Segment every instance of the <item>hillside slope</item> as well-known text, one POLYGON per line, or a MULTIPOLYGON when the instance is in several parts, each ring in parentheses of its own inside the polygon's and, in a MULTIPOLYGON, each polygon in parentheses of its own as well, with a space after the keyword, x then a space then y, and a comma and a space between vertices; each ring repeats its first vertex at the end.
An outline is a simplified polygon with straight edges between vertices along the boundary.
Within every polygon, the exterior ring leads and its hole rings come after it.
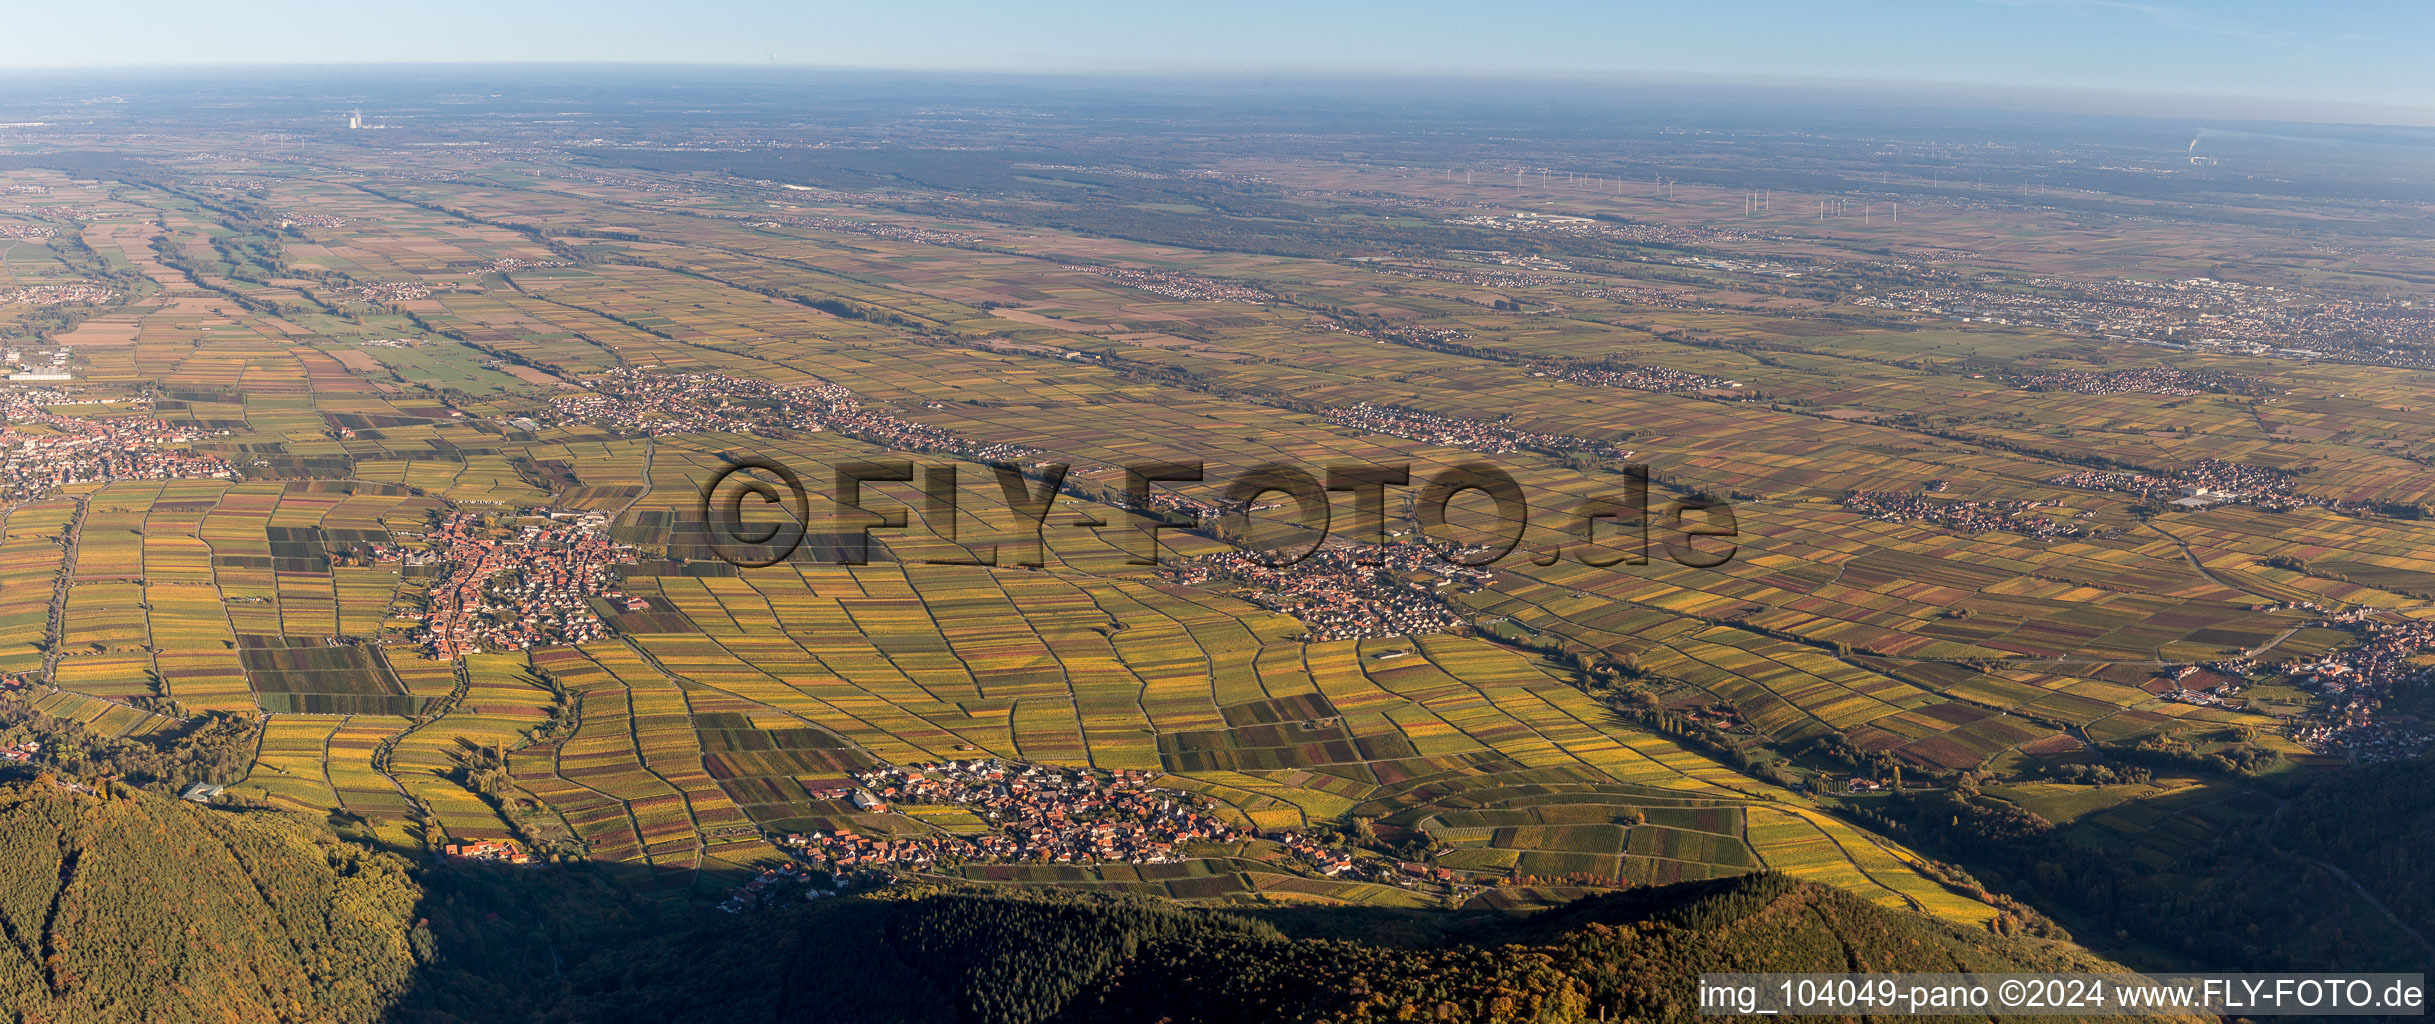
POLYGON ((634 879, 602 866, 423 870, 341 840, 320 821, 280 813, 209 810, 116 785, 80 793, 46 777, 0 787, 0 1011, 22 1020, 165 1024, 214 1021, 461 1022, 741 1022, 819 1019, 896 1024, 1077 1024, 1446 1019, 1523 1022, 1688 1019, 1700 971, 2024 971, 2110 968, 2074 946, 2007 938, 1877 906, 1837 891, 1770 873, 1614 894, 1527 918, 1475 920, 1415 946, 1290 936, 1262 920, 1134 897, 1047 890, 909 887, 729 917, 691 900, 650 900, 634 879))
POLYGON ((1493 1022, 1690 1019, 1700 971, 1965 971, 2120 970, 2072 946, 2005 938, 1875 906, 1831 889, 1774 874, 1646 890, 1585 902, 1530 919, 1477 926, 1431 946, 1391 947, 1338 939, 1296 939, 1254 919, 1134 898, 1050 890, 907 890, 650 933, 648 938, 595 950, 561 977, 538 965, 509 969, 491 955, 445 956, 430 986, 411 997, 397 1019, 418 1024, 480 1020, 712 1022, 789 1020, 816 1009, 823 1019, 853 1022, 961 1022, 965 1024, 1098 1024, 1166 1020, 1173 1024, 1320 1021, 1342 1024, 1429 1019, 1493 1022))
POLYGON ((1111 1022, 1169 1016, 1180 1022, 1260 1019, 1290 1007, 1289 1019, 1349 1022, 1427 1019, 1542 1021, 1689 1019, 1697 1015, 1696 983, 1702 971, 1803 972, 1896 971, 2008 972, 2121 970, 2073 946, 2006 938, 1876 906, 1835 890, 1773 873, 1597 897, 1430 949, 1385 949, 1338 941, 1201 945, 1169 942, 1145 951, 1098 1006, 1068 1011, 1067 1019, 1111 1022), (1274 991, 1246 994, 1237 977, 1266 978, 1274 991))
POLYGON ((114 786, 98 794, 71 791, 44 779, 0 788, 0 1007, 16 1019, 75 1021, 374 1021, 407 985, 414 966, 411 912, 419 895, 404 861, 342 842, 316 822, 278 814, 216 812, 114 786))

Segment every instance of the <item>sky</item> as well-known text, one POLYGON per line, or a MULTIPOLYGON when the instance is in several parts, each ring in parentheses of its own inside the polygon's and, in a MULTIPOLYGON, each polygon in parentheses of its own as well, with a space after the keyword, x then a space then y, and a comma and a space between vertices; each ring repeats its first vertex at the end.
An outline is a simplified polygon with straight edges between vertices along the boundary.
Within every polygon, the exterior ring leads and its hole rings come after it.
POLYGON ((2435 63, 2424 52, 2435 31, 2435 0, 2332 2, 2064 0, 1745 0, 1470 2, 1335 0, 1176 2, 1132 0, 863 0, 859 2, 422 0, 410 3, 124 0, 106 4, 0 0, 0 70, 215 64, 634 62, 1069 74, 1326 74, 1469 77, 1829 79, 2274 100, 2273 116, 2323 111, 2326 119, 2379 119, 2361 112, 2435 111, 2435 63))

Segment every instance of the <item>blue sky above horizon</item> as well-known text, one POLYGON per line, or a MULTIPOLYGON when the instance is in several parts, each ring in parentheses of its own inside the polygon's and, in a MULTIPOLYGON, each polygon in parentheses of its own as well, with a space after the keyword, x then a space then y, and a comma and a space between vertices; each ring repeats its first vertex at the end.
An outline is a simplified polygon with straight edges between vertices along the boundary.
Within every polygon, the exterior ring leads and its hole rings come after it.
POLYGON ((867 2, 588 3, 452 0, 370 5, 272 0, 232 5, 128 0, 113 5, 7 4, 0 70, 222 64, 644 62, 1070 74, 1338 74, 1832 79, 2280 100, 2283 115, 2317 106, 2333 117, 2364 109, 2435 111, 2435 63, 2423 55, 2435 18, 2434 2, 2279 3, 2239 0, 2191 4, 2095 0, 1900 0, 1847 4, 1777 0, 1483 3, 1241 0, 1223 4, 1151 4, 1090 0, 1020 4, 942 0, 867 2))

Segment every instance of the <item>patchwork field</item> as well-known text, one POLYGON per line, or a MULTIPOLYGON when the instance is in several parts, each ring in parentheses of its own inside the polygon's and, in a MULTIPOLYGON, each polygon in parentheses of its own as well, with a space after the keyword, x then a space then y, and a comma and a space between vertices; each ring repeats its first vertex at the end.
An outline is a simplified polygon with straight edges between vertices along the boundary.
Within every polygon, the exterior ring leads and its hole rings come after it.
POLYGON ((898 838, 983 834, 1002 825, 962 807, 859 808, 842 779, 877 766, 991 759, 1144 774, 1249 834, 1151 862, 926 864, 939 877, 1112 888, 1192 900, 1525 908, 1568 894, 1775 870, 1956 921, 2011 914, 1888 837, 1863 794, 1979 787, 2103 851, 2160 869, 2268 814, 2248 788, 2406 742, 2409 730, 2353 731, 2359 703, 2306 678, 2373 641, 2363 626, 2435 619, 2425 368, 2236 346, 2134 345, 2078 327, 1959 318, 1887 297, 1970 284, 1999 300, 2239 272, 2298 296, 2339 261, 2293 255, 2309 272, 2226 263, 2271 235, 2232 217, 2162 232, 2142 213, 2092 221, 1943 194, 1903 207, 1903 236, 1769 210, 1716 187, 1482 190, 1405 166, 1248 156, 1183 174, 904 158, 896 170, 799 183, 734 153, 297 146, 296 163, 180 152, 152 178, 9 171, 8 289, 99 281, 110 294, 49 315, 0 305, 9 344, 64 351, 72 385, 9 390, 8 441, 55 462, 16 468, 0 518, 0 670, 39 712, 111 737, 163 737, 212 712, 260 725, 239 798, 330 814, 407 851, 499 838, 551 857, 643 864, 710 891, 789 856, 772 838, 845 828, 898 838), (1299 505, 1226 488, 1262 472, 1316 486, 1343 564, 1202 575, 1299 505), (801 549, 751 565, 703 510, 747 460, 787 465, 807 492, 734 508, 801 549), (539 541, 557 530, 613 551, 597 580, 539 541), (1363 870, 1330 875, 1297 842, 1357 851, 1363 870), (1446 559, 1503 541, 1512 552, 1473 572, 1446 559), (120 449, 103 458, 60 441, 88 428, 120 449), (843 562, 858 516, 871 522, 867 560, 843 562), (2165 767, 2100 785, 2079 780, 2133 762, 2165 767))

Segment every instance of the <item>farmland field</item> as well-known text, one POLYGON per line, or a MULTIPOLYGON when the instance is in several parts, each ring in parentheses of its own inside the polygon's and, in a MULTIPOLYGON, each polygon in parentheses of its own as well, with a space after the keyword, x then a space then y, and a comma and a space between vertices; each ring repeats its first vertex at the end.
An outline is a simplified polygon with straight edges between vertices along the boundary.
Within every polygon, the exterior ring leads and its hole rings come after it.
MULTIPOLYGON (((447 120, 446 100, 392 133, 278 126, 259 155, 239 135, 19 136, 0 124, 9 268, 19 282, 92 281, 109 296, 60 307, 0 303, 0 337, 71 372, 8 383, 0 524, 0 678, 11 723, 158 751, 224 727, 251 737, 219 806, 312 812, 384 848, 442 862, 473 844, 642 872, 660 901, 711 900, 780 865, 815 864, 839 878, 1065 887, 1213 904, 1515 911, 1605 892, 1778 871, 1897 909, 2009 934, 2132 933, 2041 867, 2085 856, 2144 880, 2276 827, 2303 789, 2363 763, 2417 758, 2435 633, 2435 433, 2421 200, 2250 195, 2273 182, 2217 176, 2186 197, 2086 167, 2153 156, 2108 149, 2054 160, 2076 183, 1998 196, 1925 161, 1879 170, 1863 143, 1840 139, 1779 168, 1772 134, 1646 163, 1682 140, 1630 127, 1575 137, 1532 121, 1502 144, 1395 131, 1364 142, 1211 122, 1207 153, 1102 118, 1011 128, 1000 113, 836 129, 852 144, 735 142, 818 134, 728 110, 718 131, 447 120), (1023 779, 1079 769, 1174 834, 1078 847, 990 847, 1123 805, 1097 796, 1037 818, 873 779, 1003 770, 1023 779)), ((2356 919, 2409 927, 2364 901, 2356 919)))

